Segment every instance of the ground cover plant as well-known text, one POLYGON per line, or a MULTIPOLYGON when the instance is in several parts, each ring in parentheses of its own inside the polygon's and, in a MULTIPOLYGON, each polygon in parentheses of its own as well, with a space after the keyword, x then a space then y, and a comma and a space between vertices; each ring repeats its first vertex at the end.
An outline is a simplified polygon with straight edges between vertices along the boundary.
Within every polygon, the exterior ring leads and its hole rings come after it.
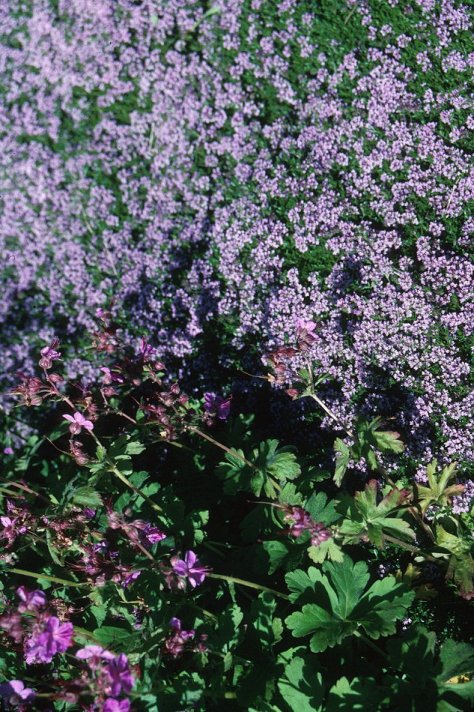
MULTIPOLYGON (((472 244, 472 6, 457 0, 292 1, 221 0, 209 6, 206 2, 2 0, 1 162, 2 200, 0 231, 3 336, 2 373, 32 368, 39 345, 56 335, 70 348, 79 345, 97 307, 111 306, 130 335, 145 333, 179 374, 191 370, 194 383, 234 378, 235 364, 294 335, 295 318, 317 319, 320 328, 312 349, 321 373, 328 372, 334 380, 325 396, 345 420, 363 414, 395 416, 407 443, 406 453, 424 469, 434 456, 464 461, 464 468, 473 468, 472 383, 473 268, 469 256, 472 244)), ((68 362, 71 375, 87 374, 78 353, 68 362)))
POLYGON ((73 0, 0 0, 0 321, 0 446, 0 701, 5 709, 74 710, 297 710, 450 711, 474 708, 472 628, 474 459, 472 339, 474 319, 472 110, 474 54, 472 7, 467 0, 73 0))
POLYGON ((474 595, 472 517, 453 510, 452 501, 463 494, 464 485, 455 483, 455 464, 441 468, 434 459, 427 469, 427 485, 407 484, 385 471, 385 458, 397 458, 404 448, 398 432, 386 430, 381 419, 359 420, 351 431, 321 399, 311 372, 309 352, 315 323, 299 321, 296 345, 284 345, 266 355, 262 379, 284 385, 287 399, 308 399, 327 412, 341 436, 334 440, 335 468, 327 444, 309 456, 271 436, 249 413, 236 412, 231 396, 207 392, 202 399, 189 398, 168 376, 154 349, 144 340, 138 353, 120 343, 108 315, 101 312, 92 347, 102 357, 101 384, 89 389, 63 377, 59 342, 42 347, 37 376, 24 376, 12 392, 24 407, 47 409, 50 423, 47 437, 32 436, 18 457, 6 457, 3 462, 1 531, 2 637, 0 692, 6 709, 177 710, 245 709, 250 710, 469 710, 474 700, 474 649, 469 643, 469 606, 474 595), (349 473, 363 457, 371 472, 364 485, 355 489, 349 473), (307 365, 294 371, 290 359, 299 356, 307 365))

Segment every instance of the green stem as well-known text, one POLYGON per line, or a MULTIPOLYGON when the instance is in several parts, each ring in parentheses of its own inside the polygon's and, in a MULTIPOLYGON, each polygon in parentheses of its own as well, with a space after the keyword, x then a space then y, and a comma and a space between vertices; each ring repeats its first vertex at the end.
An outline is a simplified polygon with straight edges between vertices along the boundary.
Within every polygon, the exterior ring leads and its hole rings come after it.
POLYGON ((208 573, 207 577, 234 583, 258 590, 271 593, 276 596, 281 598, 285 600, 290 600, 288 595, 284 594, 280 592, 257 583, 238 578, 231 576, 224 575, 213 573, 208 573))
POLYGON ((388 541, 405 549, 413 553, 418 553, 423 555, 427 560, 437 561, 436 558, 428 555, 423 551, 417 547, 413 546, 387 534, 384 534, 384 538, 388 541))
POLYGON ((89 583, 80 582, 76 582, 52 576, 44 574, 39 574, 26 570, 14 568, 7 570, 8 572, 30 577, 36 579, 43 579, 66 586, 79 587, 89 586, 89 583))
POLYGON ((367 637, 363 634, 357 631, 355 635, 369 647, 380 655, 386 660, 388 660, 389 659, 386 653, 380 648, 375 644, 367 637))

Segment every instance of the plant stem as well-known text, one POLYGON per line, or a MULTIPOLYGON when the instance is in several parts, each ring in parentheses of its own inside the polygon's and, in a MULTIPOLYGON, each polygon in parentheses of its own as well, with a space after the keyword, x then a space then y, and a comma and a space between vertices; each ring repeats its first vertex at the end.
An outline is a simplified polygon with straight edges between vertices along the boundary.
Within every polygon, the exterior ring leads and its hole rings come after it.
POLYGON ((208 573, 207 577, 234 583, 265 592, 273 593, 272 594, 285 600, 290 600, 288 595, 284 594, 280 592, 257 583, 238 578, 231 576, 224 575, 212 573, 208 573))
MULTIPOLYGON (((133 485, 130 481, 117 467, 111 458, 106 454, 104 459, 108 466, 110 472, 114 475, 136 494, 141 497, 156 511, 161 514, 163 513, 163 509, 138 488, 133 485)), ((106 452, 107 452, 105 448, 95 434, 92 432, 90 433, 98 445, 106 452)))
POLYGON ((321 400, 315 394, 311 392, 310 397, 314 399, 316 402, 332 420, 352 438, 354 438, 354 434, 352 430, 321 400))
POLYGON ((43 579, 66 586, 79 587, 89 586, 89 584, 85 582, 76 582, 52 576, 44 574, 39 574, 26 570, 13 568, 6 571, 20 575, 26 576, 37 579, 43 579))
POLYGON ((363 634, 357 631, 355 635, 369 647, 380 655, 386 660, 388 660, 388 658, 387 654, 367 637, 363 634))

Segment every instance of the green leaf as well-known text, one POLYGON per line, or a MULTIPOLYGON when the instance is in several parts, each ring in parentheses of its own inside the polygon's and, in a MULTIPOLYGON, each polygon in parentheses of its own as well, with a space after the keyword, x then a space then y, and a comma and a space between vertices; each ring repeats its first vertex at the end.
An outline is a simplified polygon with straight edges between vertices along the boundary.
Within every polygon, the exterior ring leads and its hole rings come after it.
POLYGON ((338 503, 333 500, 329 500, 326 494, 322 492, 313 493, 306 503, 304 507, 314 521, 319 522, 327 526, 331 525, 340 518, 340 514, 336 510, 336 504, 338 503))
POLYGON ((404 451, 405 447, 404 443, 400 439, 400 435, 398 432, 386 431, 373 431, 372 436, 376 447, 383 453, 400 453, 404 451))
POLYGON ((385 541, 384 535, 387 534, 407 540, 414 540, 416 535, 408 523, 401 518, 406 495, 405 491, 393 488, 378 503, 378 484, 376 480, 370 480, 364 490, 356 493, 353 502, 349 504, 348 517, 341 527, 340 531, 349 537, 349 541, 356 537, 365 536, 378 547, 383 548, 385 541))
POLYGON ((317 546, 310 546, 308 549, 308 557, 315 563, 322 563, 327 559, 331 561, 339 562, 343 562, 343 552, 340 546, 331 538, 322 542, 317 546))
POLYGON ((306 578, 302 570, 287 575, 286 579, 289 587, 294 592, 289 598, 294 601, 302 602, 303 597, 306 602, 310 595, 315 603, 306 603, 300 612, 293 613, 286 619, 286 623, 296 638, 313 633, 310 643, 312 652, 321 652, 342 642, 345 637, 355 634, 360 628, 370 637, 376 639, 383 635, 394 633, 396 621, 402 618, 414 599, 414 593, 407 590, 403 583, 397 583, 394 577, 387 577, 367 588, 369 577, 367 564, 363 561, 354 563, 345 555, 342 562, 325 562, 322 575, 314 568, 306 578))
POLYGON ((104 626, 94 630, 93 633, 94 638, 105 647, 109 647, 113 650, 117 646, 122 647, 130 638, 132 634, 129 629, 125 629, 111 626, 104 626))
POLYGON ((333 479, 337 486, 341 485, 344 476, 351 458, 351 453, 349 447, 339 438, 337 438, 334 443, 334 449, 336 453, 336 464, 335 473, 333 479))
POLYGON ((300 657, 295 657, 285 668, 284 674, 278 682, 278 689, 289 709, 293 712, 323 712, 324 709, 322 705, 324 696, 324 689, 321 672, 314 671, 308 661, 300 657))
POLYGON ((366 712, 379 710, 379 704, 381 701, 383 692, 375 679, 367 677, 359 678, 355 678, 350 681, 345 677, 341 677, 331 688, 327 700, 327 706, 325 712, 353 712, 362 711, 366 712))
POLYGON ((310 601, 314 593, 315 583, 324 581, 320 571, 314 567, 309 567, 307 572, 299 569, 285 575, 285 579, 290 593, 290 600, 293 602, 302 602, 303 599, 307 600, 306 592, 311 591, 310 601))
POLYGON ((103 505, 101 496, 93 487, 87 486, 83 486, 76 489, 70 494, 70 503, 80 506, 94 508, 98 508, 103 505))
POLYGON ((270 475, 279 480, 292 480, 300 475, 301 469, 298 463, 295 455, 291 447, 283 447, 278 449, 279 441, 273 439, 262 442, 259 447, 258 465, 266 470, 270 475))
POLYGON ((415 484, 415 489, 417 496, 419 506, 424 514, 432 503, 442 507, 449 505, 453 496, 460 495, 464 490, 464 486, 459 484, 449 484, 454 479, 456 472, 456 462, 444 467, 439 476, 437 473, 437 462, 435 459, 427 466, 426 470, 428 481, 428 486, 419 484, 415 484))

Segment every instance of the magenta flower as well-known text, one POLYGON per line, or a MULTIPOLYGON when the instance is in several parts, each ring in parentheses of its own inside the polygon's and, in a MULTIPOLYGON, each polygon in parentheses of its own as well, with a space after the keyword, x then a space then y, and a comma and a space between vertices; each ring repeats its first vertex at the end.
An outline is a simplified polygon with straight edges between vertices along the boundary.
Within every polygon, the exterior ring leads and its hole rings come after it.
POLYGON ((121 384, 124 382, 124 378, 116 371, 112 370, 107 367, 101 367, 100 369, 104 374, 102 378, 104 384, 109 385, 113 383, 117 383, 121 384))
POLYGON ((3 530, 0 534, 0 538, 5 538, 7 541, 6 547, 11 547, 18 536, 26 532, 28 528, 22 524, 18 518, 11 518, 7 516, 0 516, 0 522, 3 527, 3 530))
POLYGON ((140 543, 144 546, 150 546, 163 540, 167 538, 167 535, 160 530, 158 528, 147 522, 141 522, 140 520, 136 520, 130 524, 134 525, 139 531, 139 535, 140 543))
POLYGON ((33 700, 36 695, 35 691, 30 688, 25 688, 24 682, 20 680, 12 680, 8 682, 0 684, 0 695, 7 704, 16 705, 22 702, 29 702, 33 700))
POLYGON ((141 575, 141 571, 131 571, 123 575, 121 584, 124 589, 128 587, 130 585, 141 575))
POLYGON ((12 455, 14 454, 14 450, 10 447, 5 447, 3 451, 3 454, 8 455, 12 455))
POLYGON ((130 708, 130 700, 126 699, 119 700, 111 698, 107 698, 104 703, 102 708, 102 712, 129 712, 130 708))
POLYGON ((291 536, 298 537, 305 531, 310 529, 312 522, 310 515, 302 508, 294 506, 289 506, 284 509, 286 509, 286 513, 283 518, 285 522, 289 524, 288 532, 291 536))
POLYGON ((325 541, 332 537, 330 531, 325 528, 323 524, 319 523, 314 523, 310 530, 311 536, 311 544, 314 546, 318 546, 325 541))
POLYGON ((104 669, 107 680, 107 694, 114 696, 119 696, 122 692, 126 693, 130 692, 134 684, 134 678, 129 668, 129 664, 127 656, 122 653, 112 659, 104 669))
POLYGON ((146 340, 146 339, 142 337, 140 344, 139 350, 138 354, 143 363, 146 363, 154 359, 156 355, 156 349, 151 346, 146 340))
POLYGON ((306 350, 313 344, 316 339, 314 332, 317 327, 316 323, 310 320, 296 319, 296 329, 297 345, 300 350, 306 350))
POLYGON ((16 611, 14 612, 7 612, 0 616, 0 629, 4 630, 17 644, 22 640, 24 633, 21 615, 16 611))
POLYGON ((83 427, 87 431, 92 431, 94 427, 92 421, 88 420, 79 412, 75 412, 73 416, 67 414, 62 417, 71 423, 69 427, 71 434, 75 435, 80 433, 83 427))
POLYGON ((60 359, 61 353, 55 350, 59 344, 59 340, 54 338, 50 345, 45 347, 40 350, 41 358, 39 362, 40 367, 47 370, 51 368, 54 360, 60 359))
POLYGON ((21 601, 21 602, 18 606, 18 611, 21 613, 28 611, 35 611, 46 606, 47 604, 47 598, 43 591, 39 590, 28 591, 24 586, 20 586, 16 591, 17 594, 21 601))
POLYGON ((204 393, 204 410, 209 414, 213 416, 217 416, 218 419, 225 420, 229 417, 231 405, 231 396, 225 398, 219 395, 210 392, 204 393))
POLYGON ((173 630, 172 636, 168 637, 164 644, 164 652, 176 658, 184 652, 185 647, 188 642, 194 639, 195 635, 195 630, 183 630, 180 619, 173 617, 170 621, 170 626, 173 630))
POLYGON ((35 630, 30 638, 26 641, 25 650, 25 659, 27 664, 42 663, 50 663, 55 654, 66 651, 72 645, 73 627, 71 623, 61 623, 58 618, 51 616, 46 622, 43 627, 35 630))
POLYGON ((176 557, 171 557, 171 563, 174 573, 183 578, 187 578, 192 588, 194 588, 202 584, 209 572, 209 568, 198 565, 198 560, 196 554, 192 551, 187 551, 184 560, 179 559, 176 557))

